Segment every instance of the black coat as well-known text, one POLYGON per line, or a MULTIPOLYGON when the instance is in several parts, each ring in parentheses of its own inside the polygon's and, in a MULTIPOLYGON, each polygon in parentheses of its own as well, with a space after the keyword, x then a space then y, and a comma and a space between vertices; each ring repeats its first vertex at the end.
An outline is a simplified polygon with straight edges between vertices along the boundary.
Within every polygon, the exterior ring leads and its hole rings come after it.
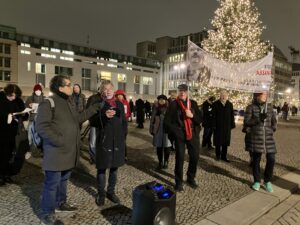
POLYGON ((125 161, 125 138, 126 122, 124 110, 124 107, 122 103, 116 100, 116 108, 115 106, 116 115, 112 118, 107 118, 105 114, 106 111, 111 108, 109 104, 105 103, 104 107, 98 114, 98 122, 94 124, 100 124, 96 128, 96 161, 95 161, 97 169, 102 169, 115 168, 124 165, 125 161))
MULTIPOLYGON (((100 102, 102 101, 101 94, 99 93, 97 93, 89 97, 87 102, 86 107, 87 108, 91 105, 96 104, 94 103, 100 102)), ((100 127, 101 123, 100 125, 99 115, 97 114, 96 114, 89 118, 89 120, 90 126, 95 127, 100 127)))
POLYGON ((6 142, 9 139, 14 139, 17 133, 18 125, 18 123, 14 120, 12 120, 11 124, 7 124, 8 114, 16 112, 20 112, 24 110, 25 109, 25 105, 22 99, 18 98, 12 101, 9 101, 6 96, 4 92, 1 91, 0 94, 0 143, 6 142))
MULTIPOLYGON (((174 102, 171 102, 166 113, 164 120, 164 124, 166 131, 168 134, 170 139, 172 140, 176 140, 185 141, 186 137, 185 132, 183 115, 182 111, 177 101, 172 101, 174 102)), ((192 139, 194 140, 198 140, 200 139, 199 135, 201 128, 200 124, 202 123, 202 114, 198 107, 196 102, 192 100, 191 101, 191 110, 193 114, 192 123, 192 131, 193 135, 192 139)))
POLYGON ((275 132, 277 124, 276 116, 271 105, 272 104, 268 104, 267 111, 267 117, 264 123, 259 119, 260 115, 260 106, 258 103, 254 103, 248 106, 247 106, 244 119, 244 128, 243 130, 246 134, 245 138, 246 150, 251 152, 266 153, 276 153, 276 148, 274 139, 273 134, 275 132))
POLYGON ((235 128, 234 114, 233 107, 232 103, 230 101, 226 101, 225 106, 222 104, 220 100, 219 100, 213 103, 213 113, 214 121, 213 128, 215 129, 213 137, 214 145, 223 146, 230 146, 231 134, 231 129, 235 128))
POLYGON ((214 123, 213 110, 213 104, 210 104, 207 100, 203 103, 202 107, 203 117, 203 124, 202 122, 203 127, 205 127, 209 128, 213 127, 214 123))
POLYGON ((136 102, 136 123, 138 123, 139 124, 144 122, 145 112, 145 105, 143 100, 142 99, 138 99, 136 102))

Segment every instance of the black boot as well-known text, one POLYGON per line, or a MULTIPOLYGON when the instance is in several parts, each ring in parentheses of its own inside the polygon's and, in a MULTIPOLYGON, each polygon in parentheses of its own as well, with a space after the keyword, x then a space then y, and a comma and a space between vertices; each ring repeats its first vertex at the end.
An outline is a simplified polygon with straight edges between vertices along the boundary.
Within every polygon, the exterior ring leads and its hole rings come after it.
POLYGON ((165 161, 163 167, 163 169, 167 169, 168 167, 168 161, 165 161))

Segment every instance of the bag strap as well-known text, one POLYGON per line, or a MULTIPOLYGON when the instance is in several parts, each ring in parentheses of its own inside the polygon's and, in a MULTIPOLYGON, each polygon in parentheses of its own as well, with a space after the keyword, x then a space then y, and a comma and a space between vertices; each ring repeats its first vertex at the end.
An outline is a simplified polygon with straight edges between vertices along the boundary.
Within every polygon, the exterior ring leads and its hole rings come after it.
POLYGON ((52 113, 52 121, 54 119, 55 105, 55 103, 53 99, 54 98, 48 97, 44 99, 47 100, 51 103, 50 104, 52 113))

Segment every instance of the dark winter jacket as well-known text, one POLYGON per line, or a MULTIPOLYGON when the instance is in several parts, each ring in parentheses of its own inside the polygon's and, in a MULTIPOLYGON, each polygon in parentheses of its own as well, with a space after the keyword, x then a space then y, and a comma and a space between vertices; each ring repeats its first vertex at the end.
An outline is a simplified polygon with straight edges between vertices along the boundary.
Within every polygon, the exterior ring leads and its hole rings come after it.
MULTIPOLYGON (((86 107, 87 108, 91 105, 96 104, 94 103, 101 102, 102 100, 102 98, 100 93, 95 93, 97 94, 92 95, 89 97, 87 102, 86 107)), ((93 115, 93 116, 89 118, 89 122, 91 127, 100 127, 100 122, 98 114, 97 114, 93 115)))
POLYGON ((167 105, 166 105, 163 107, 159 107, 159 104, 156 104, 153 108, 152 116, 151 117, 149 131, 153 136, 153 145, 160 148, 163 147, 169 147, 171 146, 171 142, 169 141, 168 136, 164 127, 164 122, 165 114, 167 109, 167 105))
MULTIPOLYGON (((170 139, 173 140, 179 140, 184 142, 186 139, 183 114, 181 109, 177 102, 178 101, 172 101, 169 106, 165 116, 164 123, 166 131, 168 134, 170 139)), ((193 113, 192 124, 192 135, 193 135, 192 139, 196 139, 198 140, 200 139, 199 135, 201 128, 200 124, 202 123, 202 114, 198 107, 196 102, 192 100, 191 101, 191 112, 193 113)))
POLYGON ((84 110, 86 107, 86 99, 85 95, 81 93, 77 94, 73 93, 71 97, 70 96, 70 101, 73 106, 77 111, 77 112, 81 113, 80 112, 84 111, 84 110))
POLYGON ((203 118, 203 124, 202 122, 203 127, 205 127, 209 128, 213 127, 214 123, 213 112, 213 104, 210 104, 207 99, 203 104, 202 106, 203 118))
POLYGON ((235 128, 234 114, 233 107, 232 103, 230 101, 226 101, 226 102, 224 106, 221 101, 217 99, 217 101, 213 103, 213 116, 214 120, 213 125, 214 130, 213 141, 215 146, 230 146, 231 136, 231 129, 235 128))
POLYGON ((80 133, 79 124, 83 122, 96 113, 98 109, 93 106, 79 114, 72 105, 69 100, 55 94, 51 97, 55 102, 54 113, 52 112, 49 100, 46 100, 39 105, 36 121, 36 130, 43 140, 43 161, 42 165, 44 170, 55 171, 62 171, 72 169, 77 163, 79 158, 80 142, 80 133))
POLYGON ((144 122, 145 112, 145 105, 143 100, 142 99, 138 99, 136 102, 136 123, 138 123, 139 124, 144 122))
MULTIPOLYGON (((39 96, 38 96, 34 93, 32 93, 32 95, 28 97, 25 103, 26 107, 30 108, 30 106, 28 106, 32 103, 34 103, 38 104, 42 102, 45 98, 43 94, 42 94, 39 96)), ((31 112, 29 117, 29 121, 33 121, 36 114, 36 113, 31 112)))
POLYGON ((126 121, 124 112, 124 108, 122 103, 116 100, 116 107, 113 109, 117 112, 113 118, 107 118, 105 112, 112 107, 106 102, 103 108, 97 115, 98 117, 98 122, 94 124, 99 124, 99 126, 96 126, 96 165, 97 169, 105 169, 119 167, 125 164, 125 139, 126 121))
POLYGON ((264 122, 260 118, 260 114, 261 110, 265 111, 264 107, 257 103, 254 103, 248 106, 247 106, 244 119, 244 128, 243 130, 246 134, 245 140, 246 150, 251 152, 268 153, 276 153, 276 148, 274 139, 273 134, 276 130, 277 123, 275 114, 272 108, 271 104, 268 104, 266 112, 267 116, 264 122))
POLYGON ((25 105, 21 98, 16 98, 15 100, 11 101, 8 100, 4 92, 2 90, 0 93, 0 143, 6 142, 6 141, 14 139, 17 133, 18 125, 18 124, 14 119, 9 125, 7 122, 8 118, 8 114, 16 112, 20 112, 24 110, 25 109, 25 105))

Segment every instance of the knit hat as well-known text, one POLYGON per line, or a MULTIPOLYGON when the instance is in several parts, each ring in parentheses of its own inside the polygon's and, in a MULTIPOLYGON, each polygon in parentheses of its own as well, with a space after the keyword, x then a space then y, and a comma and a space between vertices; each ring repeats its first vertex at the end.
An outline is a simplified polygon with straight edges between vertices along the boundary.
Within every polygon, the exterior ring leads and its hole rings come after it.
POLYGON ((42 91, 42 86, 40 84, 36 84, 33 89, 34 92, 38 90, 42 91))

